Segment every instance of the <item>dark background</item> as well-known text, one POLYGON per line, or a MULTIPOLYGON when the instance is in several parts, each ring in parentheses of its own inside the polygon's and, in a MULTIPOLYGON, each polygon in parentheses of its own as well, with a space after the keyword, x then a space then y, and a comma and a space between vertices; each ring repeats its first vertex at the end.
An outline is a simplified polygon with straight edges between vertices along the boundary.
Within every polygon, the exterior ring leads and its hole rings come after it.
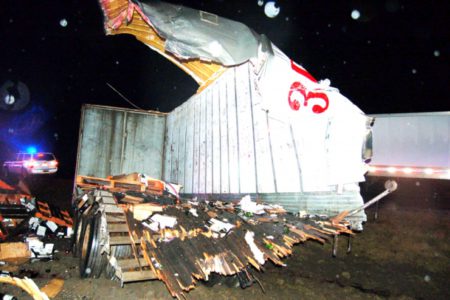
MULTIPOLYGON (((105 36, 103 29, 103 16, 97 1, 43 0, 38 1, 0 0, 0 87, 8 80, 24 82, 30 90, 31 100, 27 107, 19 111, 0 110, 0 161, 13 152, 33 144, 43 151, 53 151, 60 159, 60 175, 72 177, 75 164, 80 109, 83 103, 88 103, 127 107, 132 107, 105 84, 110 83, 136 105, 145 109, 169 112, 195 93, 197 86, 193 79, 167 60, 130 36, 105 36), (67 26, 60 25, 65 19, 67 26)), ((449 91, 450 49, 450 1, 413 1, 391 0, 365 1, 275 1, 281 8, 280 14, 272 19, 267 17, 257 1, 221 0, 199 1, 169 1, 214 13, 246 24, 257 32, 266 34, 270 40, 295 61, 301 64, 317 79, 329 78, 331 83, 366 113, 450 111, 449 91), (362 16, 356 20, 351 17, 351 12, 356 9, 362 16)))

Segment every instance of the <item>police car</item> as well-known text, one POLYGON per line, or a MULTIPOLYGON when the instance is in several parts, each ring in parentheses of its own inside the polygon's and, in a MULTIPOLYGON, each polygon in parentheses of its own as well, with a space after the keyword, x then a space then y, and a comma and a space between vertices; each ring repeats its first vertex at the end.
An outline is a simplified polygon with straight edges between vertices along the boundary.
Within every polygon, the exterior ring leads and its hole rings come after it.
POLYGON ((3 167, 5 177, 9 176, 10 174, 14 174, 18 175, 25 176, 32 174, 53 174, 57 172, 58 168, 58 162, 53 153, 47 152, 38 152, 34 153, 20 152, 16 154, 15 160, 5 161, 3 167))

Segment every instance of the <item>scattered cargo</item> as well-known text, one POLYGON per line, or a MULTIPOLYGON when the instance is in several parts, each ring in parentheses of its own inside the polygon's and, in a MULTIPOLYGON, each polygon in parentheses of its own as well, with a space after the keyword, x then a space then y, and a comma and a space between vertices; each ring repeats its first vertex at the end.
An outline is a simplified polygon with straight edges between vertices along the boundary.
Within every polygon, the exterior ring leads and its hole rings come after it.
POLYGON ((215 274, 226 276, 237 276, 242 286, 249 286, 257 279, 252 270, 262 270, 267 259, 278 265, 283 266, 282 258, 290 255, 294 244, 312 240, 328 242, 338 235, 353 235, 352 231, 348 229, 349 223, 338 217, 332 220, 315 216, 306 216, 302 218, 287 212, 280 206, 253 202, 248 195, 240 200, 228 202, 178 198, 168 193, 161 195, 148 190, 141 191, 139 181, 133 182, 128 179, 126 188, 118 176, 114 182, 107 178, 94 178, 79 176, 77 180, 77 196, 74 202, 77 208, 74 241, 74 252, 79 256, 80 276, 97 278, 104 272, 107 278, 116 278, 123 284, 129 282, 156 279, 163 280, 172 296, 180 298, 188 291, 194 288, 197 281, 206 281, 215 274), (126 195, 133 195, 134 199, 131 204, 127 199, 126 195))

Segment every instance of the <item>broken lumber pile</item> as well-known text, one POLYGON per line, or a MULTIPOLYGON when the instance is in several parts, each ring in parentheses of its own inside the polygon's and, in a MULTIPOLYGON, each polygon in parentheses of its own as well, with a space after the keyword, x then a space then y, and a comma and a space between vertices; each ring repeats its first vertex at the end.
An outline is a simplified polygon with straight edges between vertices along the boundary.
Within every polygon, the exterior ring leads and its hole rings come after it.
MULTIPOLYGON (((248 281, 253 280, 252 269, 262 270, 266 261, 270 261, 277 265, 285 266, 281 259, 292 254, 293 245, 310 240, 326 243, 339 234, 353 234, 345 222, 333 222, 324 219, 302 218, 285 212, 281 207, 266 205, 252 201, 248 195, 239 201, 228 202, 214 201, 197 201, 186 199, 169 203, 164 198, 148 198, 147 191, 142 193, 140 203, 123 202, 125 190, 120 193, 113 187, 109 193, 106 186, 101 187, 106 202, 99 193, 88 189, 90 183, 85 184, 78 181, 78 187, 86 193, 78 197, 77 207, 85 207, 78 215, 78 220, 95 217, 99 220, 91 224, 98 224, 89 231, 96 233, 90 241, 84 241, 83 233, 79 234, 77 248, 97 249, 95 253, 80 255, 80 259, 91 262, 89 270, 98 276, 102 271, 99 267, 106 264, 122 282, 127 282, 127 272, 141 272, 147 274, 145 278, 162 280, 173 297, 181 298, 201 280, 207 281, 213 273, 225 276, 245 276, 248 281), (117 245, 129 245, 127 255, 115 258, 114 253, 118 251, 117 245), (114 229, 119 223, 122 229, 120 233, 108 232, 101 233, 101 224, 107 225, 102 228, 114 229), (133 268, 129 269, 130 263, 134 260, 133 268), (128 269, 122 268, 126 261, 128 269), (86 208, 86 200, 91 202, 86 208)), ((139 277, 130 276, 135 280, 139 277)))

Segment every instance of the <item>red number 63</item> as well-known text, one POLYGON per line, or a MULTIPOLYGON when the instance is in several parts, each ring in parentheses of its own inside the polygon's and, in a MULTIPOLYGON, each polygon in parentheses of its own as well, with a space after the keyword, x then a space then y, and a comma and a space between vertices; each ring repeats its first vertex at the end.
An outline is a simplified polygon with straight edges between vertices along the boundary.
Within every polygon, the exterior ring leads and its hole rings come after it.
POLYGON ((317 104, 313 105, 312 110, 314 113, 318 114, 322 113, 328 109, 329 104, 329 100, 326 94, 322 92, 309 91, 299 82, 295 82, 291 85, 288 97, 288 101, 289 105, 292 109, 296 111, 300 109, 302 101, 305 107, 307 107, 310 99, 319 99, 324 102, 324 105, 317 104), (299 93, 303 99, 298 99, 299 93))

